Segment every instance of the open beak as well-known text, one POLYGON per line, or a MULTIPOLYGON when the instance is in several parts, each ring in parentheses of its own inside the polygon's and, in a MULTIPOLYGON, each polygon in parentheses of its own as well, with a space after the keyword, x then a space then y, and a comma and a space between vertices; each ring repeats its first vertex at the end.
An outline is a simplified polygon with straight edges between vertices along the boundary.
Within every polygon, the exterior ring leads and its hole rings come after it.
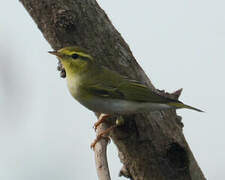
POLYGON ((47 52, 58 57, 62 57, 63 56, 60 52, 56 51, 49 51, 47 52))

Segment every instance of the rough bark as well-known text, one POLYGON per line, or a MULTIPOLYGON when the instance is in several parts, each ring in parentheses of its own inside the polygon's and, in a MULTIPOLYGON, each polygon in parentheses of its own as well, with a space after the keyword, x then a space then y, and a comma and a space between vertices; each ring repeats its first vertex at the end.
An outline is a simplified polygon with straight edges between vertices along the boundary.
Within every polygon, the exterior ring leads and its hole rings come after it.
MULTIPOLYGON (((128 46, 121 36, 113 26, 104 12, 98 5, 95 0, 20 0, 34 20, 46 39, 54 49, 58 49, 62 47, 74 45, 80 46, 86 48, 94 57, 100 63, 122 74, 141 81, 153 89, 156 90, 134 58, 128 46)), ((114 142, 118 148, 120 159, 131 179, 138 180, 195 180, 201 180, 205 178, 198 165, 182 133, 182 127, 181 118, 177 116, 175 111, 162 111, 150 113, 134 115, 125 117, 126 123, 122 126, 115 129, 110 135, 114 142)))

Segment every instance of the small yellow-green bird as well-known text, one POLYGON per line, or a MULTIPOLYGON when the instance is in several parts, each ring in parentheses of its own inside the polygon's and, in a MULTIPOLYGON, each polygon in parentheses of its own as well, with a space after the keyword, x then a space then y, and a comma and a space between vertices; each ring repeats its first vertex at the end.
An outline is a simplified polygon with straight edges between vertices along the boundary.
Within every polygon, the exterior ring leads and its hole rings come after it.
POLYGON ((163 110, 173 108, 175 109, 182 108, 192 109, 197 111, 202 112, 201 110, 187 105, 177 100, 167 98, 158 94, 154 92, 148 87, 140 82, 132 80, 119 74, 118 73, 100 65, 94 58, 83 49, 78 47, 73 46, 63 48, 57 51, 49 51, 49 53, 55 55, 59 58, 65 69, 67 82, 69 90, 72 96, 83 105, 92 111, 104 114, 95 125, 96 126, 100 124, 108 115, 116 115, 133 114, 143 112, 147 112, 159 110, 163 110))

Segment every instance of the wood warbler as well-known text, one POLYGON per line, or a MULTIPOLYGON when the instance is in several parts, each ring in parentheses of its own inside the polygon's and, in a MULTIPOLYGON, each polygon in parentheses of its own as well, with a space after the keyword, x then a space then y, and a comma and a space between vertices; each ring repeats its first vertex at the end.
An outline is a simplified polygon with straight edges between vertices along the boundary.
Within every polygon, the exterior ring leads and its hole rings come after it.
POLYGON ((118 73, 100 65, 93 57, 84 50, 78 47, 72 46, 63 48, 57 51, 49 51, 49 53, 55 55, 59 58, 65 69, 67 82, 69 90, 72 96, 83 105, 94 112, 103 113, 104 115, 100 116, 99 121, 95 125, 96 128, 101 122, 103 122, 108 115, 116 115, 133 114, 143 112, 147 112, 159 110, 163 110, 172 108, 174 109, 185 108, 195 110, 201 112, 201 110, 182 103, 182 102, 177 100, 165 97, 154 92, 148 87, 140 82, 130 79, 119 74, 118 73))

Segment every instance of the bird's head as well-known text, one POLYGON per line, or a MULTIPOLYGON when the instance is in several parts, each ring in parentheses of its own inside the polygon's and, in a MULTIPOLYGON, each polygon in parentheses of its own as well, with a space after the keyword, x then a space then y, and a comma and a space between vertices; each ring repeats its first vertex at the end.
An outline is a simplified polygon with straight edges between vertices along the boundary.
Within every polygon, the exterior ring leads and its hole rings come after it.
POLYGON ((81 48, 75 46, 71 46, 69 47, 65 47, 61 49, 54 51, 49 51, 49 53, 54 55, 58 57, 63 65, 67 73, 70 72, 78 72, 84 70, 82 69, 86 69, 87 65, 93 61, 92 55, 91 57, 86 51, 81 48))

